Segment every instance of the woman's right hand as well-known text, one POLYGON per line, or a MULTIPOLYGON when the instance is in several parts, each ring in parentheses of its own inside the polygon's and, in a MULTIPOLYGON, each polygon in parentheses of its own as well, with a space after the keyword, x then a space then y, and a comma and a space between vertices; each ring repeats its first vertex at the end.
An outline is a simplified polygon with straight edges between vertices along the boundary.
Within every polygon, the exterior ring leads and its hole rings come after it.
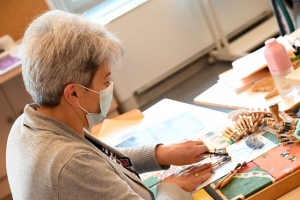
POLYGON ((178 173, 170 175, 170 176, 165 178, 162 182, 169 182, 177 184, 179 187, 188 192, 195 190, 197 186, 206 180, 212 175, 213 169, 212 164, 210 163, 206 163, 204 164, 200 164, 192 165, 182 170, 178 173))

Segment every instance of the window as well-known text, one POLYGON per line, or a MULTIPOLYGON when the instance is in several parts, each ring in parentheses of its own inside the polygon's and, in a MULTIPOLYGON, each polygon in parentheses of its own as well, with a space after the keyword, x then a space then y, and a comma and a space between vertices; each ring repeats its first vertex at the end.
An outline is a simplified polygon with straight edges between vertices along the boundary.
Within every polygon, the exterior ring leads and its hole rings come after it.
POLYGON ((46 1, 51 9, 56 9, 65 10, 74 13, 82 13, 91 19, 96 20, 103 24, 109 23, 111 21, 126 13, 144 3, 149 0, 46 0, 46 1))

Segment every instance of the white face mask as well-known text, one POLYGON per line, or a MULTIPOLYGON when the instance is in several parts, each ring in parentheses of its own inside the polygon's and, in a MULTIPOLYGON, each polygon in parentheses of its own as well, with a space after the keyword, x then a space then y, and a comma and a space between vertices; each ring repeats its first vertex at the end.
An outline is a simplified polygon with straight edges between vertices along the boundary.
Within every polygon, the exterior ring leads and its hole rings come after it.
POLYGON ((88 123, 88 128, 90 128, 105 118, 110 108, 113 95, 113 83, 114 82, 110 81, 110 85, 106 88, 103 90, 102 90, 99 92, 93 90, 85 87, 79 84, 76 85, 78 85, 93 92, 98 93, 100 96, 100 107, 101 113, 90 113, 86 110, 80 106, 79 107, 87 113, 86 116, 88 123))

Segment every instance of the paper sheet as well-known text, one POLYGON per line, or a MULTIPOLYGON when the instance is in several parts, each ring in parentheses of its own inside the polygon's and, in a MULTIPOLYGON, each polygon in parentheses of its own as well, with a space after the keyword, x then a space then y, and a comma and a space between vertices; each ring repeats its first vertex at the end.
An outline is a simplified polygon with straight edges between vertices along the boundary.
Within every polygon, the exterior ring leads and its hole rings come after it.
POLYGON ((128 138, 123 142, 117 145, 117 147, 132 147, 140 145, 148 145, 161 143, 165 144, 169 144, 178 142, 184 139, 192 139, 199 133, 201 129, 205 127, 205 125, 189 112, 185 112, 178 115, 159 123, 153 125, 149 125, 146 129, 140 130, 133 133, 129 133, 130 137, 126 136, 128 138))
POLYGON ((193 139, 200 131, 200 130, 206 126, 202 122, 189 112, 183 112, 173 117, 161 122, 154 124, 148 124, 147 119, 137 120, 108 120, 104 121, 98 138, 104 142, 112 146, 123 147, 131 147, 141 145, 154 144, 161 143, 168 144, 180 141, 184 139, 193 139))
POLYGON ((124 120, 106 119, 103 123, 101 130, 98 136, 98 140, 99 139, 107 144, 112 145, 110 146, 115 146, 119 144, 133 135, 137 133, 137 131, 138 131, 143 128, 143 119, 137 120, 124 120))

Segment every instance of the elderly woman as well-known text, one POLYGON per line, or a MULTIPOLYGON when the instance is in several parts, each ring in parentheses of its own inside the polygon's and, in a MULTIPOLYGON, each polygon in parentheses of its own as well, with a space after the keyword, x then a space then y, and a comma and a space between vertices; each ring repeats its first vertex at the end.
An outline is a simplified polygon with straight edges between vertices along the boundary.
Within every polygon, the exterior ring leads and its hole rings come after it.
MULTIPOLYGON (((111 200, 122 199, 155 199, 154 195, 140 179, 137 174, 155 170, 167 169, 171 165, 179 165, 196 163, 203 158, 203 153, 209 150, 201 141, 187 141, 170 145, 153 145, 124 149, 116 149, 105 144, 92 136, 84 127, 90 127, 102 120, 106 116, 112 97, 113 83, 110 79, 111 69, 119 66, 123 55, 123 47, 119 40, 102 26, 81 16, 59 11, 49 11, 33 21, 26 31, 23 40, 23 56, 22 75, 27 90, 35 103, 26 105, 24 112, 15 122, 10 132, 7 147, 7 172, 12 194, 14 199, 107 199, 111 200)), ((213 169, 211 163, 199 165, 195 164, 180 172, 164 179, 158 186, 156 199, 192 199, 190 192, 194 190, 198 184, 209 178, 213 169)))

